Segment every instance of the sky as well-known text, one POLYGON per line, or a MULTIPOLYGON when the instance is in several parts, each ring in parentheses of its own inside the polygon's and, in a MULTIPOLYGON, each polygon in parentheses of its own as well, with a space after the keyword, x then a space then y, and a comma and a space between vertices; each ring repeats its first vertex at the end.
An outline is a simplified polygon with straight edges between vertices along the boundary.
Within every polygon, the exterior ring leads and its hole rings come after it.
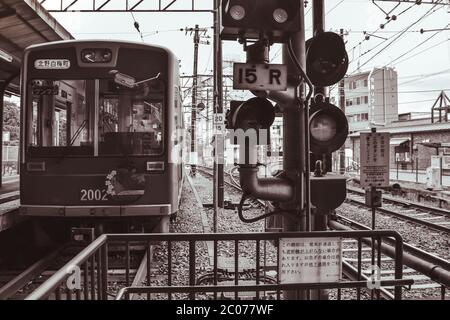
MULTIPOLYGON (((438 31, 427 31, 437 29, 450 28, 450 3, 444 6, 401 4, 397 7, 395 2, 377 2, 386 13, 393 9, 391 15, 397 15, 396 21, 389 21, 383 29, 379 29, 380 23, 386 23, 386 14, 369 0, 325 0, 326 10, 326 30, 338 32, 341 27, 346 31, 346 46, 351 62, 348 73, 357 72, 358 61, 362 71, 386 65, 393 67, 398 71, 399 95, 399 112, 429 111, 440 90, 446 89, 450 96, 450 30, 438 31), (399 32, 412 24, 414 24, 393 43, 399 32), (372 35, 369 40, 364 40, 364 31, 372 35), (431 10, 427 16, 420 19, 428 10, 431 10), (425 33, 419 33, 420 29, 424 29, 425 33)), ((212 73, 213 63, 212 29, 212 13, 133 13, 134 17, 129 13, 51 13, 76 39, 117 39, 135 41, 143 41, 133 25, 134 19, 139 23, 144 42, 164 46, 172 50, 181 61, 181 74, 191 75, 193 67, 193 38, 191 34, 179 30, 197 25, 202 28, 207 28, 204 40, 209 40, 210 45, 201 44, 199 48, 199 74, 212 73)), ((245 61, 242 46, 235 42, 224 41, 223 46, 223 60, 245 61)), ((312 36, 311 26, 312 22, 310 4, 307 5, 305 19, 307 38, 312 36)), ((270 51, 273 62, 281 62, 279 47, 275 45, 270 51)), ((60 2, 55 0, 47 0, 44 7, 49 8, 60 2)), ((191 0, 178 0, 178 9, 189 4, 191 0)), ((231 74, 230 64, 224 63, 224 74, 231 74)), ((201 5, 209 0, 195 0, 201 5)), ((112 1, 112 7, 117 1, 112 1)), ((91 1, 81 0, 86 3, 91 1)))

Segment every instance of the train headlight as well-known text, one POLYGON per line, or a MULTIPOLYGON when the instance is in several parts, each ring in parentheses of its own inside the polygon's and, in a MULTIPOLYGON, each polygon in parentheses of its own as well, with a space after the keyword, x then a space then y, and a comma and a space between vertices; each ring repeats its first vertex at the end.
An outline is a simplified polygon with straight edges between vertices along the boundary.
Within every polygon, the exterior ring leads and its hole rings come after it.
POLYGON ((245 16, 246 15, 246 11, 244 7, 240 5, 233 5, 230 9, 230 15, 233 19, 238 21, 242 20, 245 16))
POLYGON ((81 58, 82 62, 87 63, 107 63, 111 62, 112 58, 112 52, 110 49, 102 48, 96 48, 92 49, 83 49, 81 52, 81 58))

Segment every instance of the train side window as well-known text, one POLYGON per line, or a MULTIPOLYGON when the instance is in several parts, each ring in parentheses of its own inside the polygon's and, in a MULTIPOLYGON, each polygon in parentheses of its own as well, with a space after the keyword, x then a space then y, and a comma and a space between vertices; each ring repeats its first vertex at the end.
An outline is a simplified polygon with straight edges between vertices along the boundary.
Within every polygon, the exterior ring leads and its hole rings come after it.
POLYGON ((31 140, 29 141, 29 145, 32 146, 37 146, 39 141, 38 134, 38 115, 39 101, 35 99, 32 100, 31 121, 31 129, 30 127, 31 135, 31 140))
POLYGON ((93 135, 90 131, 92 127, 89 122, 94 104, 86 98, 89 85, 93 87, 93 81, 89 80, 30 80, 29 87, 31 98, 31 102, 26 110, 29 124, 28 127, 27 143, 30 153, 44 155, 52 155, 63 154, 68 156, 73 155, 90 155, 93 151, 93 145, 91 141, 93 135))

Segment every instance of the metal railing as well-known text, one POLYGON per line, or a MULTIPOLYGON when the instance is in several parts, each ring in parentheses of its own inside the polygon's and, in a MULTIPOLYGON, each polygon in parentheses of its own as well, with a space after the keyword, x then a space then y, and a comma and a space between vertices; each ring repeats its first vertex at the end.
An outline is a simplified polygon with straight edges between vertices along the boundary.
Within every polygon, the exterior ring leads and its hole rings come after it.
MULTIPOLYGON (((223 297, 223 292, 234 292, 234 298, 238 299, 241 292, 254 292, 253 299, 261 299, 260 293, 271 291, 276 299, 280 299, 284 290, 292 290, 337 289, 337 299, 341 299, 341 290, 345 288, 356 288, 359 300, 361 288, 367 288, 367 282, 363 276, 362 244, 364 239, 370 239, 379 243, 388 238, 395 242, 394 279, 380 281, 379 287, 394 287, 394 299, 402 299, 402 286, 412 285, 413 281, 403 279, 403 242, 400 234, 394 231, 378 230, 374 231, 337 231, 309 232, 222 234, 105 234, 95 240, 27 297, 26 300, 43 299, 80 299, 88 300, 127 299, 134 294, 144 294, 149 300, 153 294, 165 294, 170 301, 176 293, 188 294, 189 299, 195 299, 197 294, 211 294, 215 299, 223 297), (323 283, 280 283, 280 272, 276 272, 273 283, 267 283, 261 261, 262 256, 261 252, 264 242, 269 241, 273 244, 275 266, 275 270, 279 270, 280 262, 280 240, 296 238, 335 238, 352 239, 358 242, 357 258, 357 279, 323 283), (145 285, 141 287, 131 286, 130 246, 144 245, 147 271, 145 285), (234 270, 230 272, 234 277, 231 285, 220 283, 218 247, 224 243, 232 243, 234 270), (197 248, 200 243, 212 243, 212 268, 211 285, 199 285, 196 278, 204 269, 199 265, 197 248), (240 250, 240 244, 250 243, 255 246, 254 268, 256 276, 250 284, 239 279, 240 254, 248 250, 248 246, 240 250), (188 254, 186 265, 188 272, 188 285, 174 285, 174 274, 179 275, 179 263, 174 271, 174 246, 178 243, 187 244, 188 254), (110 276, 114 275, 113 269, 118 269, 117 261, 112 261, 110 249, 117 253, 118 248, 125 252, 124 261, 120 268, 125 268, 123 286, 118 288, 116 280, 112 289, 110 276), (161 281, 155 281, 151 276, 158 268, 152 258, 152 247, 158 246, 164 251, 165 269, 158 276, 160 280, 163 275, 165 284, 161 286, 161 281), (78 274, 79 286, 72 288, 78 274), (109 266, 110 259, 115 266, 109 266)), ((381 255, 378 255, 377 265, 381 267, 381 255)))

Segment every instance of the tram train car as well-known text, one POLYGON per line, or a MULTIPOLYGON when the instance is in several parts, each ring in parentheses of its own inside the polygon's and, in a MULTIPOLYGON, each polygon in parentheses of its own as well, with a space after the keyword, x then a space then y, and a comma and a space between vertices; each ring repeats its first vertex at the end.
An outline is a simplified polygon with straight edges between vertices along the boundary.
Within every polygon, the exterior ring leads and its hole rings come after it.
POLYGON ((111 231, 112 226, 119 227, 113 230, 123 232, 144 230, 148 232, 168 232, 170 217, 178 211, 183 175, 182 153, 183 131, 183 119, 180 90, 178 59, 168 50, 161 47, 139 43, 112 41, 84 41, 72 40, 29 46, 24 53, 21 80, 22 99, 21 106, 21 172, 20 176, 21 214, 47 223, 63 221, 71 226, 94 226, 100 228, 100 232, 111 231))

